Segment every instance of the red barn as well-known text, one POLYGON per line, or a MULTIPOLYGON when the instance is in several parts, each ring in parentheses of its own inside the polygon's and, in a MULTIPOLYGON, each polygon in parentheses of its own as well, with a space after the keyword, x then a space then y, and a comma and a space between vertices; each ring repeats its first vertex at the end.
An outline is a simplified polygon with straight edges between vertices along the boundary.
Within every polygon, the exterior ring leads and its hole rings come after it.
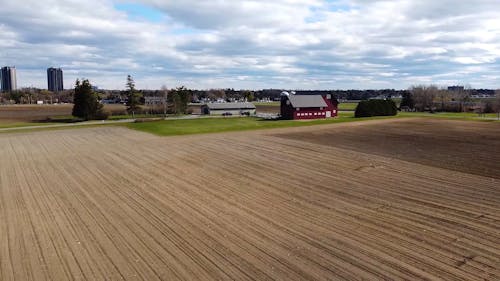
POLYGON ((281 98, 281 115, 282 119, 293 120, 300 120, 321 119, 333 117, 338 117, 338 102, 331 94, 323 95, 300 95, 290 94, 286 92, 283 92, 281 98))

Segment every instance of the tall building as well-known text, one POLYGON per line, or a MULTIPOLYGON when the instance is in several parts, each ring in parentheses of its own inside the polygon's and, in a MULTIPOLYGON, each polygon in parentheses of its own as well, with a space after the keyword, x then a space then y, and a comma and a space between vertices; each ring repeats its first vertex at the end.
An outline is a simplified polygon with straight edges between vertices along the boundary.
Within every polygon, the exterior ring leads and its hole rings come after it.
POLYGON ((460 91, 464 91, 465 89, 465 87, 463 86, 449 86, 448 89, 448 91, 452 91, 455 92, 460 91))
POLYGON ((14 67, 10 67, 6 66, 1 68, 1 88, 3 92, 9 92, 17 90, 17 85, 16 68, 14 67))
POLYGON ((61 68, 54 68, 52 67, 47 69, 48 90, 54 92, 64 91, 63 80, 63 72, 61 68))

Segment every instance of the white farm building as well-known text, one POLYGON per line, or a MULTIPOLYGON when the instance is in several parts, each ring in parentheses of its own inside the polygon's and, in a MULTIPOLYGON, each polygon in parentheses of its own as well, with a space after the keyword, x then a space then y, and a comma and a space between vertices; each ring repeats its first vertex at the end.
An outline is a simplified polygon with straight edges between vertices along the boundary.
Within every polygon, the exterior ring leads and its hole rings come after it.
POLYGON ((256 108, 254 104, 247 102, 238 102, 236 103, 211 103, 205 104, 201 106, 201 110, 202 114, 214 115, 237 116, 244 116, 244 115, 248 116, 256 114, 256 108))

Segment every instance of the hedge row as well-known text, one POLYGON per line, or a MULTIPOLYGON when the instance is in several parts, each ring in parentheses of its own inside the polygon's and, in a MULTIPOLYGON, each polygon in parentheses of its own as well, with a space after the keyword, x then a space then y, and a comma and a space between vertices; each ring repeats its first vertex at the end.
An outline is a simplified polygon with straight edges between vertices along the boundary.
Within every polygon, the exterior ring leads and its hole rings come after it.
POLYGON ((393 116, 397 115, 397 106, 393 100, 368 100, 364 101, 361 101, 358 105, 355 112, 355 117, 358 118, 364 117, 383 116, 393 116))

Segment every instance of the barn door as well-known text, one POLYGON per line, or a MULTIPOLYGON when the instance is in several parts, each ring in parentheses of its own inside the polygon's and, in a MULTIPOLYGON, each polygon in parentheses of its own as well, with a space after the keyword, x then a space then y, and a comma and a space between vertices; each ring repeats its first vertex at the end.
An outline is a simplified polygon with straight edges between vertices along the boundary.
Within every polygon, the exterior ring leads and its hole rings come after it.
POLYGON ((326 118, 331 118, 332 116, 332 112, 330 111, 326 111, 326 118))

